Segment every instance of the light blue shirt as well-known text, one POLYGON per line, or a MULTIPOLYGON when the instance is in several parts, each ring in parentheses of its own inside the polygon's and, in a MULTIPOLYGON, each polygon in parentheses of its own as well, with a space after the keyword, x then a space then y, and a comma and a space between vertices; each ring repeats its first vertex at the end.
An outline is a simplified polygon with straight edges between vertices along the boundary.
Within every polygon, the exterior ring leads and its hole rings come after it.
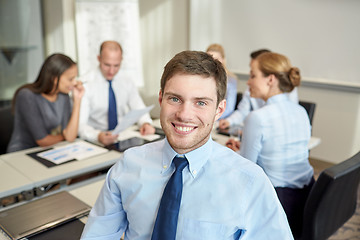
MULTIPOLYGON (((256 110, 264 106, 265 105, 265 101, 259 98, 254 98, 250 97, 250 92, 248 87, 243 94, 242 98, 238 105, 236 110, 228 117, 227 118, 231 126, 238 125, 243 127, 245 118, 246 118, 251 111, 256 110)), ((296 87, 290 92, 285 94, 292 102, 297 103, 298 103, 298 96, 297 89, 296 87)))
POLYGON ((274 187, 283 187, 300 188, 309 183, 313 174, 313 169, 308 160, 308 144, 311 134, 311 127, 307 113, 303 107, 289 100, 285 94, 278 94, 268 99, 265 106, 255 111, 252 111, 246 119, 241 142, 240 155, 256 163, 264 169, 274 187))
MULTIPOLYGON (((176 239, 193 240, 204 239, 208 240, 261 239, 293 239, 286 217, 272 185, 260 167, 229 149, 216 143, 210 138, 204 145, 197 149, 185 154, 189 164, 183 171, 183 188, 182 199, 179 214, 176 239)), ((175 168, 172 164, 172 160, 177 154, 170 146, 166 139, 160 141, 129 149, 124 153, 124 157, 109 170, 103 187, 94 207, 91 211, 81 239, 119 239, 125 231, 125 239, 148 240, 151 236, 163 191, 175 168)))
POLYGON ((234 111, 236 107, 237 93, 237 79, 233 77, 229 76, 228 76, 227 80, 227 84, 226 103, 226 108, 224 112, 220 118, 218 119, 221 119, 229 117, 234 111))

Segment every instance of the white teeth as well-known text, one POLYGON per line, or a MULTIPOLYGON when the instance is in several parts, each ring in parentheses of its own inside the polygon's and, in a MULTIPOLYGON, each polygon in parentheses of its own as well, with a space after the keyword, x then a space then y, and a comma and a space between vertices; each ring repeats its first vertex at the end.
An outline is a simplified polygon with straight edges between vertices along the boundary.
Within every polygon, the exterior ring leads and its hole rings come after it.
POLYGON ((184 132, 188 132, 194 129, 192 128, 194 127, 188 127, 176 126, 176 130, 177 129, 180 131, 184 132))

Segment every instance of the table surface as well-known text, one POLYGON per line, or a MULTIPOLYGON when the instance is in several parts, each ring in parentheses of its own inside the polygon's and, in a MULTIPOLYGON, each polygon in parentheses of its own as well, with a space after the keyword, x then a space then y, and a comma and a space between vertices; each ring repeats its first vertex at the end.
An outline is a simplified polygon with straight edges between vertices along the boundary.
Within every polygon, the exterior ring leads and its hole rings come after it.
POLYGON ((25 176, 20 172, 6 162, 0 157, 0 180, 1 178, 0 185, 0 198, 13 195, 18 193, 26 189, 32 189, 34 186, 33 182, 25 176))
MULTIPOLYGON (((26 154, 39 151, 46 148, 37 147, 21 151, 0 155, 1 163, 2 161, 0 179, 2 183, 0 190, 0 197, 10 196, 10 195, 24 191, 43 186, 47 184, 57 183, 64 180, 88 173, 93 172, 110 167, 121 158, 122 153, 115 151, 111 151, 84 159, 69 162, 49 168, 26 154)), ((59 146, 66 144, 68 142, 64 142, 56 145, 59 146)), ((84 140, 76 140, 80 142, 84 140)))

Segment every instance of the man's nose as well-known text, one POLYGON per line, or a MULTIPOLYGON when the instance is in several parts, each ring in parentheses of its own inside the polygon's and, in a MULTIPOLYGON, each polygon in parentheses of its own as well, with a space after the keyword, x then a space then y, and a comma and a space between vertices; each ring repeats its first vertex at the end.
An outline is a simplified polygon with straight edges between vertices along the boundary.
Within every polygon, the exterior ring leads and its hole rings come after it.
POLYGON ((191 117, 192 113, 192 105, 188 103, 183 103, 185 104, 181 104, 178 109, 176 115, 176 117, 183 121, 189 120, 193 118, 191 117))
POLYGON ((110 74, 114 74, 116 72, 116 68, 114 67, 110 67, 110 72, 109 70, 110 74))

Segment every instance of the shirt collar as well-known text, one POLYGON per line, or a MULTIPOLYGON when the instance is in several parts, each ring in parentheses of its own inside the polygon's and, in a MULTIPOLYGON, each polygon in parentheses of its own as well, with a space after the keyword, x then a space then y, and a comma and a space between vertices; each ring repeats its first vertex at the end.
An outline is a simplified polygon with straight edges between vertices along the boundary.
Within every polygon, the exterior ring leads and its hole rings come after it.
MULTIPOLYGON (((105 78, 101 71, 100 66, 98 66, 97 69, 97 75, 98 73, 97 78, 100 79, 101 79, 107 83, 108 83, 109 80, 105 78)), ((112 80, 116 80, 120 74, 119 74, 122 69, 120 69, 117 74, 112 78, 114 79, 110 79, 112 82, 113 83, 115 82, 112 80)))
MULTIPOLYGON (((188 161, 189 163, 189 168, 188 168, 192 176, 195 178, 200 171, 201 169, 206 163, 209 159, 212 153, 213 145, 214 143, 211 137, 208 140, 205 144, 198 148, 192 151, 185 154, 184 155, 188 161)), ((173 149, 170 145, 166 138, 165 137, 165 142, 163 151, 162 162, 162 173, 169 171, 172 161, 175 156, 180 155, 175 151, 173 149)))
POLYGON ((273 96, 268 99, 266 103, 267 105, 288 100, 288 96, 284 93, 280 94, 278 94, 273 96))

